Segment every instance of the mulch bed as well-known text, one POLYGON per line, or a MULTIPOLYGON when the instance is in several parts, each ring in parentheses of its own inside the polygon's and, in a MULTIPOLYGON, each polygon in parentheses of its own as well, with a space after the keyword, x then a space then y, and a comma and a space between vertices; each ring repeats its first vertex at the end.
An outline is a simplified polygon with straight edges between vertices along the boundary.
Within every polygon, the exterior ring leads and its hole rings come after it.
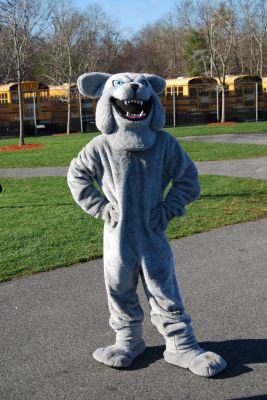
POLYGON ((24 145, 14 145, 0 146, 0 151, 5 151, 22 150, 28 150, 33 148, 37 148, 46 146, 46 144, 26 144, 24 145))

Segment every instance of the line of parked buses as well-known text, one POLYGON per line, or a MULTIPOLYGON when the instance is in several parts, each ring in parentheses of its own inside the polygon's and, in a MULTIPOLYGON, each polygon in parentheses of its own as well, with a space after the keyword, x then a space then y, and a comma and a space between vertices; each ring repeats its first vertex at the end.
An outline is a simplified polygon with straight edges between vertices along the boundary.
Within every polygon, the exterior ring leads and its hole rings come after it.
MULTIPOLYGON (((220 120, 221 106, 221 97, 220 86, 215 78, 201 77, 180 77, 176 79, 167 79, 166 89, 161 98, 166 114, 166 126, 215 122, 220 120)), ((28 81, 22 83, 24 119, 28 131, 41 129, 53 132, 58 131, 65 131, 67 116, 67 85, 61 86, 49 86, 40 82, 28 81)), ((242 75, 238 76, 227 76, 225 90, 225 111, 226 121, 267 120, 267 78, 249 75, 242 75)), ((19 114, 18 109, 18 83, 10 83, 0 86, 0 136, 7 134, 18 129, 19 114)), ((78 95, 76 84, 70 88, 72 92, 71 115, 71 127, 73 131, 88 130, 94 121, 96 101, 78 95)))

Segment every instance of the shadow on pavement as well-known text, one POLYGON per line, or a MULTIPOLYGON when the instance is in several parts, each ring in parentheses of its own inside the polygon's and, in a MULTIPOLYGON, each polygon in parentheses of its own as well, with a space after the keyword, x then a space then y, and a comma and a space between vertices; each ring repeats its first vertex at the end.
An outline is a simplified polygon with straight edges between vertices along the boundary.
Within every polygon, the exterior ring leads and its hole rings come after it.
POLYGON ((267 394, 263 394, 265 395, 261 395, 246 397, 237 398, 229 399, 230 400, 266 400, 267 398, 267 394))
POLYGON ((160 346, 147 347, 144 353, 143 353, 138 357, 137 357, 129 368, 126 369, 130 370, 136 370, 146 368, 150 365, 163 358, 163 353, 165 349, 164 345, 160 346))
POLYGON ((254 370, 246 365, 249 364, 267 363, 267 339, 234 339, 236 340, 231 340, 219 342, 204 342, 200 344, 204 349, 216 352, 222 356, 227 362, 228 368, 215 379, 223 379, 230 378, 244 374, 254 370))
MULTIPOLYGON (((253 371, 254 370, 246 365, 249 364, 267 363, 267 339, 234 339, 236 340, 231 340, 219 342, 203 342, 199 344, 206 350, 213 351, 221 355, 228 362, 228 368, 223 372, 214 379, 225 379, 237 376, 253 371)), ((134 361, 129 370, 135 370, 145 368, 163 358, 163 353, 165 349, 165 346, 161 346, 147 347, 145 352, 134 361)), ((261 399, 261 396, 254 398, 261 399)))

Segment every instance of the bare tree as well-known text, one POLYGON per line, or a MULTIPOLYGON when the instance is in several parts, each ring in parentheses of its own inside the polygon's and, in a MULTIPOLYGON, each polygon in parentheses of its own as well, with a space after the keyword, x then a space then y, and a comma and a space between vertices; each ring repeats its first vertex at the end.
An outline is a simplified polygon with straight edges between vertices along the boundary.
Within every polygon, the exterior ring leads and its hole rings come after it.
POLYGON ((67 116, 66 133, 69 134, 71 129, 71 106, 75 96, 78 96, 77 90, 72 90, 75 84, 79 75, 85 71, 91 71, 95 70, 102 65, 102 68, 109 68, 113 58, 116 46, 113 38, 116 37, 116 32, 112 31, 111 27, 108 23, 106 15, 101 8, 96 5, 89 7, 83 14, 72 7, 71 1, 61 0, 53 5, 51 20, 51 27, 47 39, 46 48, 41 59, 42 67, 42 74, 51 84, 59 86, 65 86, 67 89, 66 95, 61 97, 62 101, 66 101, 67 105, 67 116))
POLYGON ((0 27, 0 82, 5 82, 9 81, 10 78, 15 76, 15 72, 14 65, 11 58, 12 54, 10 54, 10 49, 8 43, 8 39, 9 35, 7 35, 7 30, 2 27, 0 27))
POLYGON ((0 25, 4 33, 6 40, 5 44, 9 50, 8 61, 12 66, 14 62, 15 75, 14 77, 18 84, 19 118, 19 144, 24 145, 24 129, 23 106, 22 84, 26 71, 31 67, 31 59, 35 51, 33 39, 36 38, 42 34, 46 25, 46 20, 48 17, 48 1, 40 0, 0 0, 0 25))
POLYGON ((190 32, 196 24, 197 12, 197 8, 196 1, 192 0, 180 0, 175 3, 174 8, 174 14, 176 21, 176 25, 182 27, 185 31, 190 32))
POLYGON ((66 93, 62 97, 62 101, 66 100, 67 106, 67 126, 66 133, 70 133, 72 95, 72 85, 80 68, 81 62, 81 55, 83 55, 83 51, 81 47, 82 42, 83 18, 77 11, 71 8, 70 4, 63 1, 54 3, 51 14, 51 26, 47 41, 46 51, 43 56, 42 61, 44 65, 43 68, 43 75, 51 84, 61 86, 65 85, 66 89, 66 93))
POLYGON ((139 39, 138 54, 139 52, 139 69, 140 71, 144 70, 156 74, 166 76, 165 72, 168 67, 169 60, 164 52, 164 48, 166 48, 165 31, 163 25, 159 23, 155 23, 157 24, 147 26, 140 32, 139 39))
POLYGON ((250 42, 254 44, 250 47, 252 55, 251 59, 258 60, 259 62, 256 73, 258 73, 262 78, 264 67, 264 51, 266 51, 267 27, 267 0, 253 0, 255 1, 247 0, 239 0, 240 9, 243 14, 248 26, 251 36, 250 42), (255 58, 255 47, 257 52, 257 58, 255 58))
POLYGON ((101 39, 99 40, 98 53, 99 51, 98 65, 98 69, 107 72, 116 72, 113 66, 116 62, 122 43, 120 34, 115 27, 112 21, 106 21, 103 25, 101 32, 101 39))
POLYGON ((85 26, 86 46, 86 50, 85 67, 86 71, 95 71, 96 69, 108 72, 113 72, 116 64, 122 44, 121 36, 118 29, 118 22, 110 18, 98 4, 92 4, 85 10, 84 15, 86 22, 85 26))
POLYGON ((227 4, 224 1, 217 6, 215 6, 208 1, 202 3, 199 11, 200 20, 203 31, 206 35, 206 39, 210 56, 210 63, 211 65, 210 76, 216 76, 219 81, 222 98, 221 123, 225 121, 225 80, 226 76, 229 72, 232 51, 235 45, 236 39, 236 19, 231 0, 229 0, 227 4))

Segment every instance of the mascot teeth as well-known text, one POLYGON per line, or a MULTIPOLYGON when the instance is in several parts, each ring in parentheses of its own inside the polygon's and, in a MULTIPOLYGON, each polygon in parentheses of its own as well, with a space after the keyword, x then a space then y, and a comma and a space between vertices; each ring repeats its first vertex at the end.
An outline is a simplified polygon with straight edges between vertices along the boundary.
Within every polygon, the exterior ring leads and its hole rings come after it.
POLYGON ((127 100, 120 100, 114 97, 111 100, 114 107, 121 117, 134 121, 132 120, 137 120, 146 119, 150 113, 152 108, 152 99, 144 100, 135 99, 127 100))
POLYGON ((146 116, 146 115, 143 110, 142 110, 140 114, 131 114, 128 112, 126 113, 126 117, 131 118, 141 118, 146 116))
POLYGON ((133 100, 127 100, 129 101, 125 100, 124 103, 126 106, 131 103, 136 103, 142 105, 143 105, 143 100, 131 99, 133 100))

